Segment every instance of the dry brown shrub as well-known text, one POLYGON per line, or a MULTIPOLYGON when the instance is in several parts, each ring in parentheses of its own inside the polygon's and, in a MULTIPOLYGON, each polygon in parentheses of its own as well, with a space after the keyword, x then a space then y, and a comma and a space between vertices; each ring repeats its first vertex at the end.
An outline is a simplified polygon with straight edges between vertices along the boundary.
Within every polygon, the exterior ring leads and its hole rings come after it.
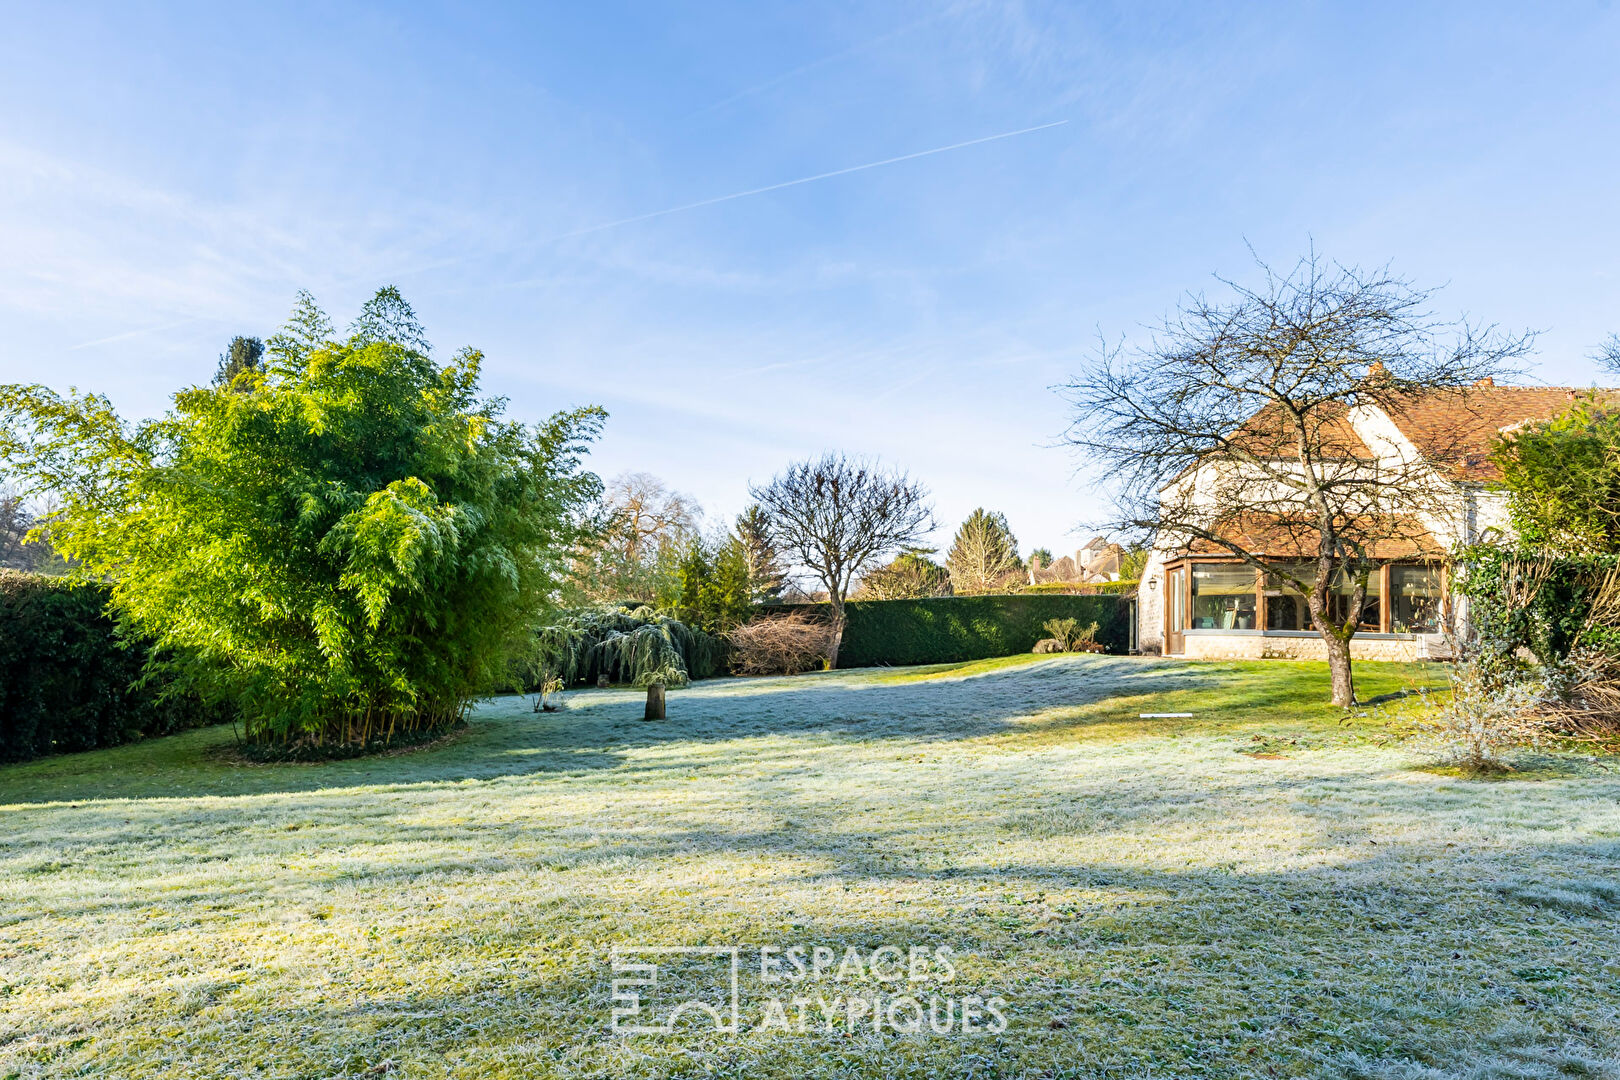
MULTIPOLYGON (((1499 753, 1510 746, 1537 745, 1547 740, 1569 739, 1611 744, 1620 738, 1620 653, 1613 644, 1615 628, 1620 628, 1620 569, 1613 569, 1590 585, 1588 614, 1575 639, 1603 643, 1578 645, 1567 656, 1533 669, 1501 671, 1499 664, 1484 665, 1481 658, 1502 650, 1474 647, 1457 650, 1462 659, 1453 666, 1451 700, 1436 715, 1435 728, 1457 762, 1478 772, 1510 768, 1499 753)), ((1524 611, 1546 583, 1553 565, 1549 559, 1523 560, 1501 594, 1509 610, 1524 611)))
POLYGON ((822 668, 830 654, 832 641, 831 628, 822 622, 800 612, 761 618, 732 630, 728 635, 738 673, 746 675, 791 675, 822 668))
POLYGON ((1574 738, 1609 743, 1620 739, 1620 657, 1613 650, 1590 647, 1579 647, 1573 650, 1551 681, 1558 693, 1540 707, 1558 733, 1574 738))
POLYGON ((1553 692, 1540 708, 1561 735, 1609 743, 1620 737, 1620 652, 1613 643, 1616 631, 1620 629, 1620 567, 1615 567, 1593 584, 1589 609, 1578 640, 1608 639, 1602 644, 1585 644, 1578 646, 1548 673, 1548 681, 1553 692))

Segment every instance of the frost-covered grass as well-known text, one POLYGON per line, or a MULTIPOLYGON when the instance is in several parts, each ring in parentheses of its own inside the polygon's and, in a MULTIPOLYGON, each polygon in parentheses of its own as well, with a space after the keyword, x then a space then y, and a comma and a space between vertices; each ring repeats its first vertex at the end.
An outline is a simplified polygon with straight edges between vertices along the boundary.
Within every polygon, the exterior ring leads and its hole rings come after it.
MULTIPOLYGON (((642 723, 639 695, 617 690, 569 693, 564 712, 537 716, 522 699, 496 700, 450 743, 409 755, 317 765, 242 766, 220 756, 229 728, 0 769, 0 1076, 730 1076, 735 1077, 1620 1076, 1620 775, 1575 757, 1544 757, 1518 779, 1484 782, 1437 774, 1405 739, 1414 701, 1346 720, 1322 704, 1326 673, 1315 664, 1184 664, 1143 659, 1071 656, 769 680, 722 680, 671 693, 668 722, 642 723), (1003 997, 1010 1026, 1002 1035, 899 1035, 859 1030, 622 1036, 609 1030, 612 946, 730 944, 949 946, 957 958, 951 993, 1003 997), (1193 720, 1142 720, 1137 713, 1182 711, 1193 720)), ((1361 664, 1364 697, 1434 682, 1425 669, 1361 664)), ((750 969, 741 980, 745 1008, 767 991, 750 969)))

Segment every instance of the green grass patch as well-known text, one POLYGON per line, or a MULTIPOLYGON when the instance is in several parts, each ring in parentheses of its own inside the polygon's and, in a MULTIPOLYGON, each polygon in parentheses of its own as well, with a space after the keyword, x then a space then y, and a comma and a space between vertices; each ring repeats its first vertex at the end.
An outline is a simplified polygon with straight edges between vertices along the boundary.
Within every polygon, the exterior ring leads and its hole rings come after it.
MULTIPOLYGON (((0 769, 0 1076, 844 1077, 1341 1076, 1398 1077, 1615 1075, 1620 972, 1620 779, 1597 768, 1522 784, 1483 783, 1417 771, 1428 753, 1405 737, 1425 703, 1412 697, 1350 717, 1327 706, 1322 664, 1194 664, 1149 658, 1059 656, 774 679, 719 679, 670 693, 668 721, 644 723, 638 691, 570 691, 562 712, 538 715, 519 697, 489 702, 454 740, 394 756, 303 764, 242 764, 222 755, 228 726, 0 769), (1001 1035, 755 1030, 752 1009, 772 988, 752 966, 740 972, 745 1030, 731 1035, 690 1027, 669 1038, 612 1032, 613 947, 734 944, 873 949, 884 944, 950 948, 955 958, 954 994, 1001 997, 1009 1026, 1001 1035), (1140 712, 1193 712, 1189 720, 1141 719, 1140 712)), ((1439 683, 1437 668, 1360 664, 1362 696, 1439 683)))

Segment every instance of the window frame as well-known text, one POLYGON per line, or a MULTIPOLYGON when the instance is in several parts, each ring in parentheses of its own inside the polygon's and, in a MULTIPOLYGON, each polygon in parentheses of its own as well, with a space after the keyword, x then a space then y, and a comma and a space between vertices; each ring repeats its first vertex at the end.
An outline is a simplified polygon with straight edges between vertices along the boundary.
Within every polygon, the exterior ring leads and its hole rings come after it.
MULTIPOLYGON (((1239 559, 1218 555, 1184 555, 1163 563, 1166 584, 1179 577, 1181 593, 1180 605, 1184 615, 1181 633, 1290 633, 1315 632, 1311 626, 1302 631, 1275 630, 1268 627, 1270 615, 1266 584, 1268 574, 1239 559), (1254 571, 1255 614, 1253 631, 1219 628, 1196 630, 1191 626, 1194 597, 1194 567, 1211 565, 1250 568, 1254 571), (1171 575, 1172 570, 1180 571, 1179 575, 1171 575)), ((1369 584, 1378 590, 1368 598, 1375 599, 1379 608, 1376 630, 1366 623, 1357 630, 1358 634, 1398 634, 1414 636, 1438 631, 1394 631, 1392 572, 1396 567, 1437 569, 1439 576, 1440 625, 1442 629, 1450 622, 1450 567, 1445 562, 1436 560, 1402 559, 1381 563, 1369 584)), ((1267 565, 1297 564, 1303 560, 1260 556, 1267 565)), ((1167 631, 1170 597, 1166 595, 1165 627, 1167 631)))

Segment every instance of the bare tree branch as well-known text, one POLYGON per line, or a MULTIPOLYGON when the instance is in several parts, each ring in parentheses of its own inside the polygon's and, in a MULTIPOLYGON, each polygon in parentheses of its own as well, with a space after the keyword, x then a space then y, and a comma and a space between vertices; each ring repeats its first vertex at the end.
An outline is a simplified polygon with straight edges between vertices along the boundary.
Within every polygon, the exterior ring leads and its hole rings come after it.
POLYGON ((765 513, 775 545, 826 588, 833 613, 833 636, 829 658, 834 667, 845 623, 844 602, 858 578, 888 554, 918 541, 935 527, 925 489, 901 471, 887 470, 868 460, 830 452, 819 459, 792 464, 765 486, 750 486, 750 494, 765 513))
POLYGON ((1503 335, 1490 327, 1438 321, 1429 308, 1432 295, 1383 269, 1369 273, 1325 262, 1313 251, 1285 275, 1261 264, 1264 282, 1256 289, 1221 279, 1231 296, 1219 302, 1191 294, 1141 348, 1104 345, 1065 389, 1076 411, 1067 441, 1108 461, 1116 486, 1114 528, 1154 538, 1161 551, 1229 555, 1271 575, 1307 599, 1313 624, 1324 636, 1334 671, 1335 701, 1352 701, 1348 644, 1363 614, 1369 577, 1384 563, 1434 546, 1430 526, 1457 514, 1455 478, 1481 440, 1470 407, 1476 384, 1506 373, 1529 351, 1532 335, 1503 335), (1427 410, 1416 455, 1393 445, 1368 445, 1352 422, 1375 408, 1395 418, 1436 402, 1446 407, 1427 410), (1349 603, 1337 618, 1330 613, 1329 592, 1335 580, 1354 583, 1349 603), (1300 568, 1277 556, 1308 560, 1300 568))

